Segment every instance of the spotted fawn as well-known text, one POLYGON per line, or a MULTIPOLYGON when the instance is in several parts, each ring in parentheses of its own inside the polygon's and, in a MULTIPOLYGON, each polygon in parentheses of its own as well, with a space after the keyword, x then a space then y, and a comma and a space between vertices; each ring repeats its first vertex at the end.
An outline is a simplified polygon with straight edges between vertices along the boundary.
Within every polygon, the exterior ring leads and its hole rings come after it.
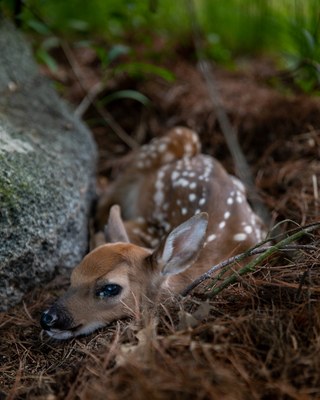
POLYGON ((136 309, 147 299, 152 302, 161 301, 174 293, 178 293, 213 265, 245 250, 262 240, 264 233, 261 221, 248 204, 244 186, 236 177, 229 175, 219 162, 211 156, 201 154, 198 135, 190 129, 178 127, 169 131, 165 136, 155 139, 132 154, 128 166, 110 186, 106 194, 101 200, 97 215, 100 228, 105 230, 107 242, 91 251, 73 271, 71 277, 71 285, 67 293, 42 314, 41 325, 50 336, 61 340, 83 334, 87 334, 117 319, 134 315, 136 309))

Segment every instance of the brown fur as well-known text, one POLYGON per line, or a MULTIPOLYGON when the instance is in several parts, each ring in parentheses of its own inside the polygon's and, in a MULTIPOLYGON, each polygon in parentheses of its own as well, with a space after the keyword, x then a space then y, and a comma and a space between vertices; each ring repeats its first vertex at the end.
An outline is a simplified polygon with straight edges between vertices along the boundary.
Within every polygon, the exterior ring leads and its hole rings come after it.
POLYGON ((81 327, 89 326, 88 332, 103 324, 122 317, 134 314, 147 299, 152 302, 179 292, 213 265, 256 244, 262 238, 261 222, 251 209, 246 200, 243 185, 235 178, 228 174, 219 162, 211 157, 200 154, 200 146, 197 135, 187 128, 177 128, 172 130, 163 138, 154 140, 132 156, 130 164, 109 189, 99 208, 98 217, 101 230, 110 215, 106 234, 112 243, 103 245, 92 251, 72 273, 70 289, 64 297, 58 301, 58 305, 64 314, 65 329, 76 334, 87 333, 87 329, 81 327), (101 299, 95 295, 98 287, 109 283, 120 285, 122 289, 119 295, 101 299), (125 221, 121 219, 119 207, 113 204, 119 204, 125 221), (131 243, 119 243, 130 239, 131 243))

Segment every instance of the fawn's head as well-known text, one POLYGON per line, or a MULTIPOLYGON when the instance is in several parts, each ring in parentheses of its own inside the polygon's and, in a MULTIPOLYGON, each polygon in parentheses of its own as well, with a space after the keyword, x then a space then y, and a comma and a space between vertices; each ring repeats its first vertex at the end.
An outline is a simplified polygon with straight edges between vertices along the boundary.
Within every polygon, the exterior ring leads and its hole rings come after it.
POLYGON ((114 320, 134 315, 137 308, 145 300, 155 301, 162 291, 169 276, 179 274, 191 266, 196 259, 203 246, 205 240, 208 217, 206 213, 201 213, 189 219, 177 227, 163 239, 157 249, 153 251, 130 243, 120 216, 120 211, 118 205, 111 208, 108 224, 107 235, 108 240, 112 242, 99 247, 88 254, 72 273, 70 287, 64 296, 59 299, 47 310, 42 314, 41 323, 44 330, 52 337, 58 339, 65 339, 84 334, 88 334, 114 320))

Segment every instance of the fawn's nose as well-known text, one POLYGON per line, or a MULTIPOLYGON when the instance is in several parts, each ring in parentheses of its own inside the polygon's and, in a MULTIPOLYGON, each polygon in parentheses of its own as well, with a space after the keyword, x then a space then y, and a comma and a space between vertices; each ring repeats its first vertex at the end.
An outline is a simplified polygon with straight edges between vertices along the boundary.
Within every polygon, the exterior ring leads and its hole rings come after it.
POLYGON ((72 328, 74 323, 73 319, 71 315, 68 311, 65 306, 58 302, 56 302, 48 309, 42 313, 40 320, 40 325, 44 330, 49 331, 53 329, 60 330, 67 330, 72 328))
POLYGON ((47 310, 42 313, 40 320, 41 327, 45 330, 49 330, 52 328, 54 328, 58 320, 58 318, 56 314, 54 313, 50 313, 50 310, 47 310))

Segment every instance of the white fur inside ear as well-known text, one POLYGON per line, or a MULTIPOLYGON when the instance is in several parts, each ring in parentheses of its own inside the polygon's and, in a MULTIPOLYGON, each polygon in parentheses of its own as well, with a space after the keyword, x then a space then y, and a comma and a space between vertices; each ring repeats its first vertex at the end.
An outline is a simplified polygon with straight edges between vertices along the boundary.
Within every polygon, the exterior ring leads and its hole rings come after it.
MULTIPOLYGON (((175 229, 167 238, 163 251, 162 258, 162 262, 165 263, 169 262, 169 261, 173 254, 174 246, 174 241, 176 240, 175 229)), ((181 234, 186 231, 192 229, 189 227, 187 227, 183 230, 179 231, 179 234, 181 234)))
POLYGON ((207 224, 208 217, 206 213, 201 213, 191 218, 174 229, 167 237, 164 244, 163 249, 157 256, 158 263, 162 265, 161 275, 175 275, 189 268, 196 259, 203 246, 206 234, 207 224))

